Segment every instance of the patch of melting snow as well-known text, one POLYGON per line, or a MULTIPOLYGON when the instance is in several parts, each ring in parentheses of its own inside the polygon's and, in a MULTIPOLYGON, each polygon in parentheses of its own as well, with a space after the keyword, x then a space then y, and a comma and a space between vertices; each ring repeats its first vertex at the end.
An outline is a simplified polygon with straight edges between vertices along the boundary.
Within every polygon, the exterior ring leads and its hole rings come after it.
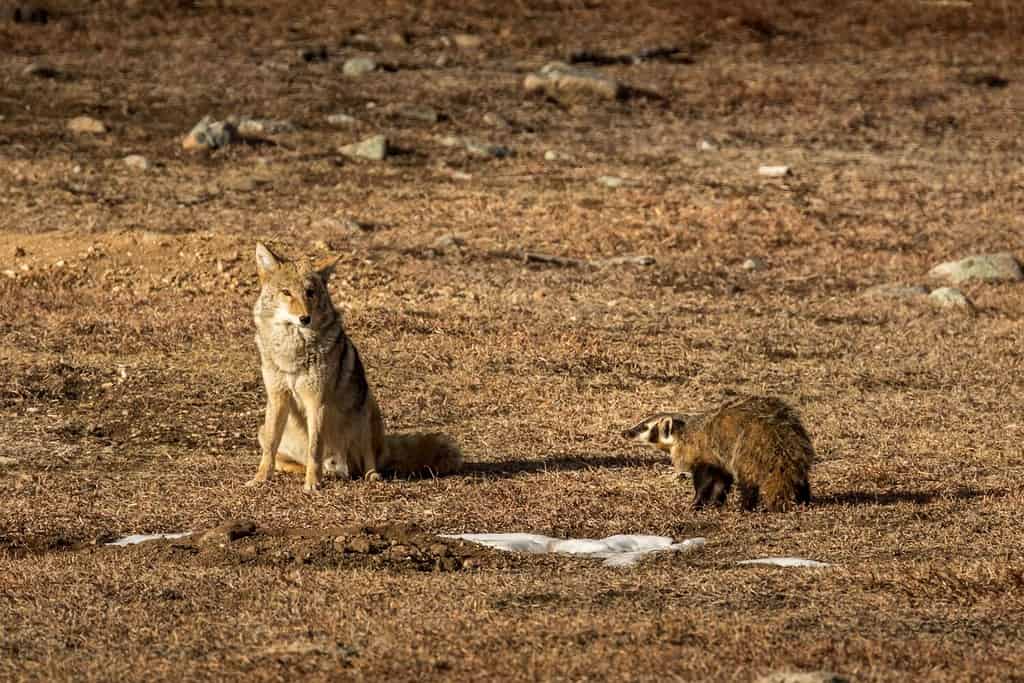
POLYGON ((751 565, 755 564, 785 567, 827 567, 832 565, 828 563, 807 559, 792 557, 768 557, 762 558, 739 561, 736 564, 745 565, 751 565))
POLYGON ((133 545, 148 541, 167 539, 176 539, 185 537, 191 535, 191 532, 182 532, 180 533, 137 534, 130 535, 105 544, 109 546, 122 546, 133 545))
POLYGON ((704 546, 705 538, 692 538, 677 543, 671 537, 644 535, 615 535, 600 539, 561 539, 526 533, 482 533, 478 534, 464 534, 442 535, 447 538, 457 538, 505 551, 539 554, 548 553, 558 553, 588 556, 604 560, 603 565, 621 567, 634 565, 646 555, 658 552, 683 552, 697 550, 704 546))

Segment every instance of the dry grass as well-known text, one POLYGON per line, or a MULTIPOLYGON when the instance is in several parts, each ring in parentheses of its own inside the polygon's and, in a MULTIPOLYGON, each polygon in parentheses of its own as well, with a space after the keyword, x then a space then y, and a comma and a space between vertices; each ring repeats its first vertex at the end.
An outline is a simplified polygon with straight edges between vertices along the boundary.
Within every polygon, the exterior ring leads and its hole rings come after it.
POLYGON ((566 3, 347 3, 304 15, 285 3, 55 3, 47 27, 0 23, 0 215, 0 297, 0 455, 18 462, 0 469, 0 677, 6 680, 273 679, 625 679, 746 680, 778 668, 833 669, 861 680, 1012 680, 1024 666, 1022 377, 1022 285, 969 284, 976 315, 860 295, 882 281, 921 282, 939 260, 1024 245, 1022 142, 1014 116, 1024 109, 1024 12, 1010 3, 976 1, 968 6, 851 0, 825 12, 812 2, 770 3, 566 3), (322 239, 343 257, 333 287, 392 429, 445 429, 462 444, 470 461, 466 474, 437 480, 334 484, 311 498, 289 477, 254 491, 240 486, 254 472, 262 396, 249 310, 255 294, 253 242, 274 239, 289 253, 315 255, 322 239), (813 507, 789 514, 693 513, 688 486, 670 481, 667 460, 620 440, 617 432, 650 409, 704 409, 731 392, 778 393, 799 408, 818 448, 813 507), (709 539, 701 555, 656 557, 626 572, 571 558, 498 556, 490 551, 455 571, 421 571, 433 565, 341 560, 319 541, 273 535, 219 549, 105 548, 94 543, 125 533, 204 529, 243 516, 269 530, 415 522, 425 533, 503 531, 590 536, 642 532, 709 539), (678 45, 690 59, 605 67, 605 71, 665 98, 563 105, 521 95, 526 71, 580 49, 618 52, 678 45), (179 138, 206 112, 291 118, 303 128, 266 146, 242 145, 201 158, 180 151, 179 138), (651 254, 657 265, 592 268, 523 263, 510 255, 526 250, 584 259, 651 254), (335 148, 381 130, 408 152, 382 164, 344 160, 335 148), (342 58, 366 51, 356 34, 366 35, 393 70, 352 81, 340 75, 342 58), (512 159, 482 160, 436 142, 450 133, 513 146, 512 159), (801 571, 735 566, 736 559, 791 554, 832 562, 830 569, 801 571), (104 119, 112 133, 86 138, 66 132, 65 120, 81 113, 104 119), (395 116, 394 106, 429 104, 448 116, 435 126, 395 116), (480 51, 444 47, 441 37, 468 30, 485 38, 480 51), (19 75, 32 60, 44 60, 66 73, 53 81, 19 75), (756 176, 759 163, 790 163, 796 175, 782 182, 756 176), (323 43, 329 62, 304 64, 295 50, 323 43), (340 110, 360 119, 352 129, 331 129, 323 116, 340 110), (142 175, 120 161, 141 152, 160 166, 142 175), (430 245, 451 232, 466 242, 438 255, 430 245), (613 191, 594 182, 609 173, 632 181, 613 191), (545 162, 547 148, 572 154, 573 162, 545 162), (753 255, 767 262, 762 272, 739 267, 753 255), (339 218, 356 218, 371 229, 347 231, 339 218), (714 140, 720 152, 697 152, 700 139, 714 140))

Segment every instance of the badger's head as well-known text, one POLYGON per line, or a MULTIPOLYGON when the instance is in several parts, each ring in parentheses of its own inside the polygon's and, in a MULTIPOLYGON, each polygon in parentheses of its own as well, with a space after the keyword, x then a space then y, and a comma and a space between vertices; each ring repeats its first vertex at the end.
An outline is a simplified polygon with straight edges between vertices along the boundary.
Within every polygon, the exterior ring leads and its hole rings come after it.
POLYGON ((676 413, 658 413, 647 417, 635 425, 623 431, 622 436, 627 439, 648 444, 665 451, 670 451, 680 435, 686 427, 688 416, 676 413))

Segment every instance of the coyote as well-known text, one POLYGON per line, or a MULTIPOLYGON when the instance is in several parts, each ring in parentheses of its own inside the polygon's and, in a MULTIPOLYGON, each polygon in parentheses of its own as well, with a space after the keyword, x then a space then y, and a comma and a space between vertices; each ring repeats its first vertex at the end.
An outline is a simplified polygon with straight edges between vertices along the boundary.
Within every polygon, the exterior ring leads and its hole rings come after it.
POLYGON ((727 402, 715 410, 699 415, 660 413, 652 415, 622 433, 625 438, 647 443, 670 453, 678 475, 692 474, 695 495, 692 506, 699 509, 709 504, 720 506, 724 503, 735 478, 740 489, 742 509, 753 510, 763 495, 769 511, 787 510, 792 503, 810 503, 808 473, 815 456, 811 441, 797 414, 785 402, 773 397, 748 397, 727 402))
POLYGON ((367 381, 360 354, 344 330, 341 317, 331 301, 326 284, 337 262, 316 269, 283 258, 262 244, 256 244, 256 258, 261 290, 253 310, 267 401, 265 421, 258 434, 262 457, 250 487, 271 478, 275 470, 305 473, 304 491, 317 491, 323 471, 347 478, 381 479, 385 474, 448 473, 461 469, 462 454, 452 439, 439 433, 385 436, 382 416, 367 381))

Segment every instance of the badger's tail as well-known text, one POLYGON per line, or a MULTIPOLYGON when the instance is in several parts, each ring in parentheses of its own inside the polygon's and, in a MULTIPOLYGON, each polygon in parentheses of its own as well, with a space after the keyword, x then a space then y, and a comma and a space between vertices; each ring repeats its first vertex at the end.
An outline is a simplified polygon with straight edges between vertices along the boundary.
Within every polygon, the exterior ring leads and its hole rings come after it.
POLYGON ((459 471, 463 465, 463 456, 457 444, 448 436, 440 433, 393 434, 385 436, 386 454, 382 468, 385 473, 400 476, 409 476, 413 475, 432 476, 449 474, 459 471))

